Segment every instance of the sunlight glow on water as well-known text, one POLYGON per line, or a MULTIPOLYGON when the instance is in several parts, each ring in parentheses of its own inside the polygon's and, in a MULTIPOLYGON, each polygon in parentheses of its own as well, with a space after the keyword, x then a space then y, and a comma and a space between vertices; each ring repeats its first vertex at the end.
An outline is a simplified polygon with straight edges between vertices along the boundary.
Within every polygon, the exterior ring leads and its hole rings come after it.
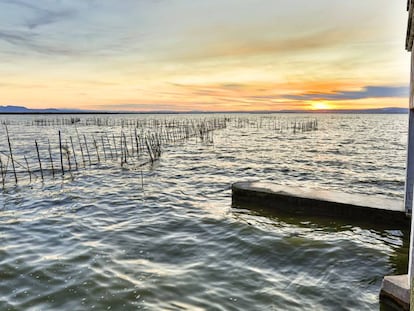
MULTIPOLYGON (((237 181, 252 180, 271 181, 282 184, 339 190, 344 192, 375 194, 403 200, 407 115, 315 115, 319 123, 319 131, 303 133, 279 133, 267 128, 252 126, 239 128, 235 122, 214 134, 214 145, 197 142, 193 139, 180 145, 166 148, 159 162, 143 168, 144 186, 142 190, 140 170, 123 170, 115 163, 76 172, 72 178, 50 180, 6 188, 0 197, 0 310, 327 310, 379 310, 378 295, 382 277, 388 274, 403 273, 407 266, 408 233, 397 229, 370 229, 330 220, 284 218, 231 207, 231 184, 237 181)), ((56 135, 57 128, 10 126, 14 141, 24 142, 56 135)), ((283 118, 299 118, 295 115, 283 115, 283 118)), ((252 120, 267 116, 251 115, 252 120)), ((191 118, 179 115, 171 118, 191 118)), ((154 118, 158 116, 137 116, 154 118)))

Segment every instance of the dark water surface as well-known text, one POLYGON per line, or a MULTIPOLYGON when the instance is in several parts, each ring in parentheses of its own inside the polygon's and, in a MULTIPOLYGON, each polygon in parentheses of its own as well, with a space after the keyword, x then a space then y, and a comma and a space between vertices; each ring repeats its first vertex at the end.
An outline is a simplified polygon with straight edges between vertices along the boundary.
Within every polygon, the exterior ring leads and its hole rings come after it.
MULTIPOLYGON (((378 296, 383 275, 407 272, 408 233, 396 228, 378 229, 330 220, 285 218, 231 207, 231 184, 237 181, 252 180, 271 181, 282 184, 339 190, 344 192, 372 194, 403 200, 407 115, 317 115, 319 131, 302 133, 279 132, 257 124, 260 119, 267 120, 267 115, 240 115, 254 120, 249 127, 231 120, 227 128, 214 133, 214 144, 204 144, 193 140, 174 146, 166 147, 160 161, 143 168, 143 190, 141 169, 122 169, 117 165, 107 164, 77 172, 71 177, 8 187, 0 194, 0 310, 321 310, 388 310, 386 305, 381 305, 378 296)), ((56 133, 56 128, 27 127, 21 124, 9 126, 13 139, 23 145, 33 137, 44 136, 40 132, 56 133)), ((303 116, 277 114, 275 118, 295 119, 303 116)), ((170 118, 191 118, 187 115, 170 118)), ((1 149, 6 150, 3 137, 1 149)))

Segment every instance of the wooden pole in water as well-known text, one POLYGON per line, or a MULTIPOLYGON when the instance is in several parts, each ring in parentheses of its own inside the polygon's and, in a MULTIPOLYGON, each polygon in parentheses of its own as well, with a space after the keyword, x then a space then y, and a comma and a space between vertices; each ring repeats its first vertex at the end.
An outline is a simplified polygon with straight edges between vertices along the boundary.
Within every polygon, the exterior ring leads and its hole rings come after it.
POLYGON ((116 141, 115 136, 116 135, 112 134, 113 142, 114 142, 115 156, 116 160, 118 157, 118 155, 116 145, 116 141))
POLYGON ((129 155, 127 144, 127 140, 125 135, 123 132, 122 134, 124 137, 124 163, 127 163, 127 155, 129 155))
POLYGON ((130 136, 131 144, 131 148, 132 158, 134 155, 134 150, 135 152, 134 146, 133 148, 134 142, 132 132, 130 129, 130 136))
POLYGON ((31 172, 30 170, 28 162, 26 155, 24 155, 24 157, 26 164, 29 176, 30 183, 32 180, 31 172))
POLYGON ((91 159, 88 146, 87 143, 86 137, 87 136, 83 135, 84 140, 87 153, 87 155, 89 160, 89 164, 91 167, 91 159))
POLYGON ((95 147, 97 156, 98 163, 100 163, 100 158, 98 150, 98 145, 94 137, 95 136, 92 136, 93 140, 93 143, 95 147))
POLYGON ((103 136, 101 136, 102 147, 104 154, 104 158, 106 162, 107 158, 105 147, 103 136))
POLYGON ((112 149, 108 135, 106 133, 106 137, 108 144, 111 156, 111 159, 113 159, 113 154, 112 149))
POLYGON ((3 170, 5 178, 7 175, 9 164, 10 160, 9 162, 10 157, 8 155, 7 157, 7 161, 3 170))
POLYGON ((72 138, 70 135, 70 139, 72 150, 73 155, 75 164, 75 169, 78 170, 78 165, 76 156, 73 142, 72 138))
POLYGON ((84 168, 86 167, 86 163, 84 154, 82 145, 79 133, 76 127, 75 128, 76 132, 80 148, 82 159, 84 167, 84 168))
POLYGON ((154 158, 152 154, 151 148, 149 144, 147 138, 145 141, 147 148, 150 158, 152 164, 154 162, 154 158))
POLYGON ((121 163, 121 167, 123 167, 124 156, 123 153, 124 155, 123 142, 123 136, 121 132, 120 139, 120 153, 121 163))
POLYGON ((51 165, 52 174, 53 178, 55 177, 55 173, 53 161, 51 149, 50 141, 48 138, 48 145, 49 157, 51 165))
POLYGON ((3 168, 3 163, 1 157, 0 158, 0 169, 2 180, 2 184, 4 190, 5 184, 5 176, 3 168))
POLYGON ((64 169, 63 158, 62 145, 61 136, 61 132, 59 129, 59 142, 60 154, 61 170, 63 176, 64 174, 64 169))
POLYGON ((134 130, 135 138, 136 146, 137 158, 139 158, 139 146, 137 134, 136 127, 134 130))
POLYGON ((37 154, 40 170, 42 182, 44 179, 42 167, 40 155, 37 141, 35 139, 35 143, 37 154))
POLYGON ((18 181, 16 172, 15 167, 13 155, 12 150, 9 134, 8 130, 7 125, 5 125, 7 137, 9 149, 11 161, 12 163, 13 170, 15 181, 16 185, 18 181))
POLYGON ((64 147, 65 153, 67 158, 68 166, 68 171, 71 172, 72 170, 70 159, 70 152, 69 147, 67 141, 66 142, 66 143, 64 147))

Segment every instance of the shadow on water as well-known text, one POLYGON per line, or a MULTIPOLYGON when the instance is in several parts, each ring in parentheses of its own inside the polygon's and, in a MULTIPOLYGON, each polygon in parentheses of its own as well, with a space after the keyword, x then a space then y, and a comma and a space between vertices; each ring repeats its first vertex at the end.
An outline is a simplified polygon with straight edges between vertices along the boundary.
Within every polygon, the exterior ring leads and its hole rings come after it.
MULTIPOLYGON (((267 225, 282 226, 293 228, 307 232, 307 236, 313 236, 322 233, 326 236, 337 235, 345 236, 354 241, 359 239, 372 242, 378 250, 386 253, 385 271, 384 274, 406 274, 408 269, 408 260, 409 246, 410 228, 393 224, 373 223, 368 219, 343 220, 330 217, 326 217, 303 215, 295 215, 266 208, 262 206, 251 204, 243 205, 233 206, 232 213, 235 218, 242 222, 252 225, 257 225, 256 221, 264 221, 267 225)), ((389 299, 383 298, 379 301, 379 309, 382 311, 403 310, 389 299)), ((366 280, 370 284, 376 283, 379 297, 379 285, 384 275, 377 275, 374 281, 366 280)), ((361 265, 369 265, 369 263, 360 262, 361 265)), ((350 255, 355 254, 350 251, 350 255)), ((381 274, 381 270, 378 271, 381 274)))
POLYGON ((233 206, 233 211, 234 215, 254 215, 266 217, 266 218, 294 226, 304 228, 308 228, 316 230, 321 230, 325 232, 338 232, 358 229, 359 230, 367 230, 376 235, 382 238, 385 243, 393 246, 396 251, 390 258, 390 262, 396 274, 403 274, 407 273, 408 265, 409 240, 410 234, 410 228, 393 224, 377 223, 373 223, 368 219, 353 219, 351 224, 350 220, 337 219, 332 217, 327 217, 296 214, 292 214, 281 211, 275 211, 270 208, 266 208, 259 205, 247 204, 249 205, 233 206))
POLYGON ((390 299, 386 297, 382 298, 381 297, 380 311, 399 311, 403 310, 403 309, 390 299))

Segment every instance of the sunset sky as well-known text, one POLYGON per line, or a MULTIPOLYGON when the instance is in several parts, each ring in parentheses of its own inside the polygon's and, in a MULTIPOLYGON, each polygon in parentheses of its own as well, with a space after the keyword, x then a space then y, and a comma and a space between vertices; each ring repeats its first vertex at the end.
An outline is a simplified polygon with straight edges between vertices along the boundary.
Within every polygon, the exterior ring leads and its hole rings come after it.
POLYGON ((208 111, 348 108, 359 109, 383 107, 408 107, 409 55, 404 49, 407 17, 406 0, 226 0, 64 0, 58 1, 0 0, 0 105, 19 105, 31 108, 72 108, 106 110, 134 110, 138 111, 171 110, 182 111, 197 110, 208 111))

